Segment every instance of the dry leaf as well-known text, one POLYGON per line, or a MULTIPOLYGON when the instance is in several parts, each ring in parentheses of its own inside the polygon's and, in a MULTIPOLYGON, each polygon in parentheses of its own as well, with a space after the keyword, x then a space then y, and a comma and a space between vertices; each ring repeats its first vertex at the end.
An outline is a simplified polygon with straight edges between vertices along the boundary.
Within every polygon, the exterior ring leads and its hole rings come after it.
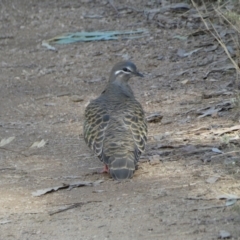
POLYGON ((212 148, 212 151, 216 153, 222 154, 223 152, 217 148, 212 148))
POLYGON ((221 230, 220 232, 220 236, 219 236, 221 239, 230 238, 231 236, 232 235, 228 232, 224 230, 221 230))
POLYGON ((214 177, 210 177, 205 181, 208 183, 212 184, 216 182, 219 178, 219 176, 212 176, 214 177))
POLYGON ((234 68, 233 64, 227 64, 229 65, 224 65, 218 68, 213 68, 209 71, 207 72, 203 78, 204 79, 206 79, 209 75, 210 73, 215 72, 225 72, 229 70, 235 70, 235 66, 234 68))
POLYGON ((2 139, 0 143, 0 147, 2 147, 8 144, 14 140, 16 138, 14 137, 10 137, 8 138, 2 139))
POLYGON ((222 109, 215 109, 215 107, 214 106, 206 110, 201 112, 202 115, 198 116, 198 118, 202 118, 207 116, 211 116, 211 115, 215 114, 221 110, 222 109))
POLYGON ((177 12, 184 12, 190 10, 190 5, 184 2, 179 2, 181 3, 177 3, 170 6, 171 10, 173 10, 177 12))
POLYGON ((30 148, 35 148, 33 147, 38 148, 44 147, 47 142, 43 139, 41 141, 37 141, 32 144, 30 148))
POLYGON ((224 90, 219 91, 215 91, 208 93, 203 92, 202 94, 202 98, 205 99, 207 99, 221 96, 222 95, 226 95, 230 96, 228 95, 233 95, 233 92, 228 91, 224 89, 224 90))
POLYGON ((13 222, 10 220, 4 220, 0 222, 0 225, 4 225, 5 224, 13 222))
POLYGON ((198 48, 189 52, 184 52, 186 51, 182 49, 178 49, 177 54, 179 57, 186 57, 190 56, 194 53, 197 52, 203 48, 198 48))
POLYGON ((32 195, 36 197, 39 196, 44 195, 44 194, 52 192, 57 191, 60 189, 66 188, 69 187, 63 184, 60 186, 50 188, 42 189, 41 189, 34 192, 32 192, 32 195))
POLYGON ((207 52, 213 51, 217 49, 219 45, 217 44, 215 45, 210 45, 210 46, 205 48, 204 51, 207 52))
POLYGON ((94 182, 84 181, 80 181, 74 182, 69 185, 68 190, 70 190, 77 187, 88 186, 96 186, 103 182, 103 180, 98 180, 94 182))
POLYGON ((219 134, 220 136, 226 133, 228 133, 238 130, 240 130, 240 125, 237 125, 223 130, 220 130, 216 133, 219 134))
POLYGON ((189 81, 189 79, 186 79, 180 82, 184 85, 186 85, 189 81))

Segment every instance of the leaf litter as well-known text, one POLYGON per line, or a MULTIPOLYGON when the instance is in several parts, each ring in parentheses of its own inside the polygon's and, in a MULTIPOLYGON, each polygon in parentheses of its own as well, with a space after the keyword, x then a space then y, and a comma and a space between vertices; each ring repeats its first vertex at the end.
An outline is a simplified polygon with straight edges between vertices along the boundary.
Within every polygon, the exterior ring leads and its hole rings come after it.
POLYGON ((230 102, 231 101, 224 101, 226 102, 219 103, 214 106, 210 106, 200 109, 197 110, 197 114, 201 116, 198 116, 198 118, 203 118, 209 116, 215 117, 218 113, 218 112, 223 111, 227 111, 232 108, 232 106, 230 102))
POLYGON ((203 79, 207 79, 210 73, 217 72, 227 72, 229 70, 235 70, 235 67, 231 64, 227 64, 229 65, 225 65, 217 68, 213 68, 207 72, 203 78, 203 79))
POLYGON ((44 195, 48 193, 55 192, 59 190, 64 189, 70 190, 74 188, 86 186, 96 186, 105 181, 101 180, 99 180, 94 182, 86 181, 82 181, 74 182, 70 184, 66 184, 64 183, 61 185, 54 187, 47 188, 38 190, 34 192, 32 192, 32 194, 34 197, 38 197, 44 195))

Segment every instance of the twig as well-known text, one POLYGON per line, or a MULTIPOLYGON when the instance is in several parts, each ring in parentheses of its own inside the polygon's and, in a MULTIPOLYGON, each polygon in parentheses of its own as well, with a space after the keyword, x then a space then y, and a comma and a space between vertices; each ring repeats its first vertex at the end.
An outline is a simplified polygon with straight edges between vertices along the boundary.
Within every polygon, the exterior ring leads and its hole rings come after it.
POLYGON ((223 18, 224 18, 225 21, 229 23, 228 24, 232 26, 236 32, 237 31, 239 33, 240 33, 239 29, 234 26, 224 15, 222 12, 217 9, 214 8, 214 9, 218 14, 219 15, 223 18))
POLYGON ((28 155, 15 150, 9 149, 4 147, 0 147, 0 149, 1 149, 12 152, 17 153, 23 156, 28 157, 30 157, 28 155))
POLYGON ((227 206, 223 205, 219 205, 215 206, 212 206, 199 208, 195 208, 190 210, 191 211, 206 210, 214 208, 224 208, 227 206))
POLYGON ((118 10, 113 2, 113 0, 108 0, 109 5, 110 4, 117 14, 118 17, 119 15, 119 14, 118 10))
POLYGON ((67 207, 63 209, 60 209, 56 211, 49 212, 50 217, 51 216, 55 214, 63 212, 77 207, 80 207, 86 204, 96 202, 103 202, 101 201, 89 201, 87 202, 83 202, 75 203, 70 206, 67 207))
POLYGON ((3 36, 0 36, 1 41, 3 39, 13 39, 15 37, 12 35, 7 35, 3 36))
POLYGON ((211 159, 217 157, 228 155, 228 154, 239 153, 240 151, 230 151, 232 152, 228 152, 216 155, 211 156, 211 159))
POLYGON ((16 170, 16 168, 11 167, 7 167, 5 168, 0 168, 0 171, 9 170, 16 170))
POLYGON ((208 198, 194 197, 188 197, 184 199, 187 200, 204 200, 208 201, 213 200, 217 200, 214 198, 208 198))
POLYGON ((61 93, 57 95, 57 97, 70 96, 72 94, 69 92, 63 92, 65 93, 61 93))
POLYGON ((46 95, 44 96, 43 96, 35 98, 35 100, 39 100, 47 98, 51 98, 55 96, 50 95, 46 95))
POLYGON ((38 66, 35 64, 30 64, 28 65, 11 65, 1 66, 1 68, 34 68, 38 66))
POLYGON ((13 109, 24 115, 25 115, 25 113, 16 108, 12 107, 12 109, 13 109))
POLYGON ((135 11, 135 12, 144 13, 144 10, 140 10, 130 6, 123 6, 121 9, 121 10, 128 9, 135 11))

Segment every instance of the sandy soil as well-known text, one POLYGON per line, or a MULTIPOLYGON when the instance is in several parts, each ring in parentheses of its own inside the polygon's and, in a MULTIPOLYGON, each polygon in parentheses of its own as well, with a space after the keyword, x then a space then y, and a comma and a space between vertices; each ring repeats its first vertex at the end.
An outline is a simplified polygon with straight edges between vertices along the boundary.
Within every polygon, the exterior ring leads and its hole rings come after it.
POLYGON ((171 11, 163 13, 145 14, 137 9, 156 9, 162 6, 156 1, 116 1, 113 6, 106 1, 77 0, 63 1, 14 1, 0 1, 0 67, 1 71, 0 90, 0 140, 16 137, 9 143, 0 148, 0 239, 49 239, 115 239, 218 239, 220 235, 224 238, 224 231, 229 232, 231 239, 240 239, 240 203, 228 196, 230 200, 226 204, 226 199, 219 199, 219 196, 229 194, 240 197, 240 184, 239 129, 234 131, 226 129, 239 125, 239 118, 231 101, 233 97, 233 87, 232 82, 236 77, 234 71, 213 71, 205 78, 207 72, 228 64, 227 57, 210 34, 194 34, 201 24, 198 18, 171 11), (131 85, 137 98, 148 115, 154 112, 160 112, 163 117, 162 121, 157 123, 149 123, 148 147, 133 178, 129 181, 117 183, 106 175, 93 173, 103 165, 86 146, 82 136, 83 117, 85 106, 103 90, 113 64, 123 59, 131 59, 146 78, 132 78, 131 85), (79 43, 64 45, 54 45, 58 51, 51 51, 41 45, 42 41, 67 32, 105 30, 134 30, 138 28, 148 29, 148 35, 140 39, 79 43), (31 196, 34 191, 80 181, 94 181, 103 180, 101 184, 70 189, 64 189, 38 197, 31 196), (206 106, 221 110, 212 112, 207 116, 199 117, 206 106), (32 147, 33 144, 42 140, 47 143, 42 147, 32 147), (183 57, 183 49, 188 53, 199 48, 196 52, 183 57), (134 8, 123 8, 130 5, 134 8), (187 39, 180 36, 189 36, 187 39))

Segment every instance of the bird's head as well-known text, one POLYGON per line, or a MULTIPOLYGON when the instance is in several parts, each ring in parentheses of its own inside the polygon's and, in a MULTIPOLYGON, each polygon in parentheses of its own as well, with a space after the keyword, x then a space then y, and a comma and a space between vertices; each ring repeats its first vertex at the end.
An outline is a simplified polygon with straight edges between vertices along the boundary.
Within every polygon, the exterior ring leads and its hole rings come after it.
POLYGON ((128 81, 132 76, 136 76, 143 77, 143 75, 137 71, 135 64, 129 61, 124 61, 116 64, 113 68, 111 72, 109 82, 113 82, 117 81, 120 82, 118 81, 125 83, 123 82, 128 82, 128 81))

